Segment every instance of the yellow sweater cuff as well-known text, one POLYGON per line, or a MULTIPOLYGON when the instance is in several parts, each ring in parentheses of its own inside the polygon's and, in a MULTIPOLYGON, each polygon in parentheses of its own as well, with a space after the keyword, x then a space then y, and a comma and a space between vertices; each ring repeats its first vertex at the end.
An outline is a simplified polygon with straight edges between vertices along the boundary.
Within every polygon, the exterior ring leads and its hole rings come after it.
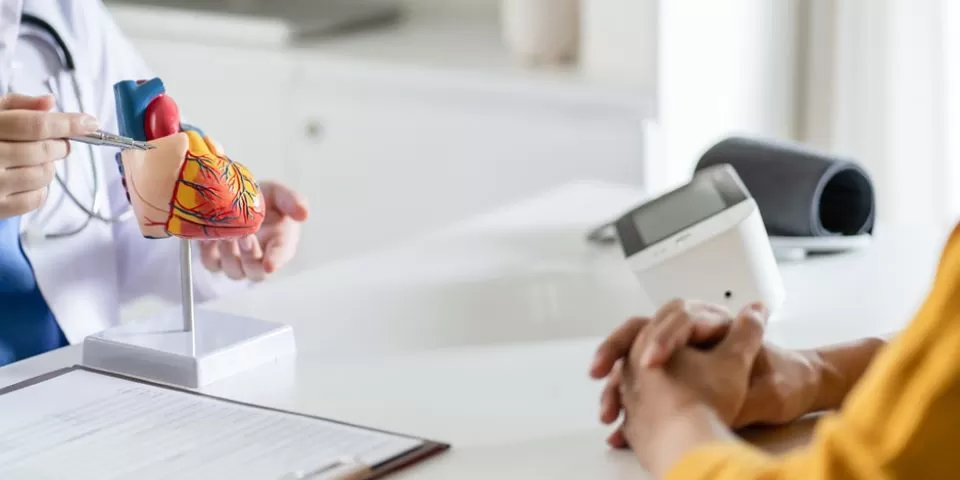
POLYGON ((757 474, 773 467, 775 463, 771 457, 763 452, 747 444, 739 442, 722 442, 701 446, 687 453, 675 464, 667 475, 665 480, 741 480, 753 477, 757 474))

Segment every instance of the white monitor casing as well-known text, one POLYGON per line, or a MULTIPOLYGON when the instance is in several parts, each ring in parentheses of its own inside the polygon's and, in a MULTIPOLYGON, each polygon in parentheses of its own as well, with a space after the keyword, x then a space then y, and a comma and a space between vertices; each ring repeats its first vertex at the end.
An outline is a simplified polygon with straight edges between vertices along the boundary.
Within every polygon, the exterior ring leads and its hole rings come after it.
MULTIPOLYGON (((693 182, 721 181, 729 191, 732 186, 742 190, 741 196, 726 195, 733 202, 721 211, 635 252, 625 251, 629 268, 635 274, 655 308, 675 299, 697 300, 727 306, 733 313, 756 301, 763 302, 773 320, 785 301, 785 291, 774 253, 758 207, 730 166, 712 167, 705 177, 695 177, 693 182)), ((618 231, 623 228, 618 221, 618 231)))

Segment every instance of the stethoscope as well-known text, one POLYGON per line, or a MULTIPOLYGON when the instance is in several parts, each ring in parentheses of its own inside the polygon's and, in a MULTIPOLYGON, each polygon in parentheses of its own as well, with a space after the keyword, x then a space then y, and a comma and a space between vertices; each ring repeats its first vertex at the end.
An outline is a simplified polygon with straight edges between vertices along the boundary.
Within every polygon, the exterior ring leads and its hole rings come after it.
MULTIPOLYGON (((117 216, 106 216, 100 213, 100 201, 101 179, 96 152, 93 145, 86 144, 92 176, 91 199, 90 205, 85 205, 69 187, 67 181, 71 162, 63 161, 63 176, 58 169, 55 176, 64 194, 45 214, 46 219, 39 219, 26 226, 24 235, 29 239, 43 238, 48 239, 67 238, 78 234, 88 227, 94 219, 109 224, 126 221, 134 213, 129 206, 117 216), (77 227, 61 232, 43 232, 53 213, 61 208, 64 198, 68 199, 77 207, 86 214, 87 218, 77 227)), ((54 45, 40 37, 41 42, 59 50, 56 55, 62 60, 64 69, 70 78, 71 86, 81 112, 86 112, 85 103, 77 76, 75 60, 69 48, 57 31, 47 22, 36 16, 24 13, 21 19, 21 24, 30 25, 46 32, 54 41, 54 45)), ((54 91, 53 76, 46 83, 46 87, 53 93, 56 100, 57 108, 64 111, 60 96, 54 91)), ((30 33, 21 33, 23 37, 30 33)), ((38 218, 42 212, 38 211, 38 218)))

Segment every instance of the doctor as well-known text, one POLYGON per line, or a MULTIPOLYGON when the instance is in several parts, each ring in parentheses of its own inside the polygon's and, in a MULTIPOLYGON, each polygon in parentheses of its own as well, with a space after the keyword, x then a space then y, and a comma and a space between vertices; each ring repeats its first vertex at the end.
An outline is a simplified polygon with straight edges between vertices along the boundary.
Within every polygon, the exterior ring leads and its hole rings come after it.
MULTIPOLYGON (((112 86, 119 80, 154 77, 98 0, 1 0, 0 5, 0 193, 0 366, 73 343, 119 322, 120 305, 150 294, 173 301, 179 301, 179 242, 175 239, 154 240, 143 238, 129 209, 114 158, 115 151, 62 140, 100 128, 116 133, 117 125, 112 86)), ((239 240, 201 243, 195 262, 206 268, 195 268, 196 298, 198 303, 267 276, 290 260, 297 248, 299 224, 307 218, 306 204, 296 193, 280 185, 266 182, 261 185, 268 213, 259 233, 239 240)))

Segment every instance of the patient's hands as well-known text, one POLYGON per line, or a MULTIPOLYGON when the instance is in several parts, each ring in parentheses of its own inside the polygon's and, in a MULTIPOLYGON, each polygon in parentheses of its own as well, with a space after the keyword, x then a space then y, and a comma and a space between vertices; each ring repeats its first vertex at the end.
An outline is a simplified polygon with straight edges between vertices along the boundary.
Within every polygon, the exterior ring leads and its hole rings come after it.
MULTIPOLYGON (((723 307, 695 302, 675 301, 666 305, 652 318, 635 318, 628 321, 607 338, 598 351, 590 374, 595 378, 608 378, 601 399, 601 421, 609 425, 617 420, 623 407, 620 387, 622 368, 626 359, 632 356, 645 368, 655 368, 667 364, 680 350, 688 347, 703 350, 711 349, 728 334, 735 317, 723 307)), ((816 352, 799 352, 782 349, 771 345, 763 345, 751 360, 748 389, 746 396, 733 414, 720 414, 728 426, 737 427, 755 424, 775 424, 788 422, 819 408, 829 408, 830 405, 822 405, 821 374, 823 363, 816 352)), ((721 378, 725 372, 716 365, 706 365, 693 376, 721 378)), ((620 428, 607 439, 611 446, 621 448, 627 445, 620 428)), ((735 397, 725 401, 736 403, 735 397)))
MULTIPOLYGON (((648 327, 638 333, 626 357, 621 362, 619 392, 625 414, 619 431, 646 468, 659 478, 677 459, 696 446, 721 440, 735 439, 727 427, 739 413, 747 397, 752 365, 762 345, 766 313, 761 305, 744 308, 731 322, 727 334, 709 349, 681 348, 675 351, 663 365, 651 365, 649 346, 658 344, 656 340, 657 329, 648 327)), ((669 318, 683 310, 670 305, 666 312, 661 311, 654 319, 669 318)), ((700 309, 710 315, 716 314, 709 309, 700 309)))
POLYGON ((790 350, 766 344, 760 351, 755 360, 751 371, 750 386, 746 401, 731 426, 737 428, 758 424, 773 425, 789 423, 808 413, 827 408, 835 407, 840 405, 823 405, 819 400, 823 391, 829 385, 821 383, 821 373, 823 369, 823 362, 815 351, 800 351, 790 350))

